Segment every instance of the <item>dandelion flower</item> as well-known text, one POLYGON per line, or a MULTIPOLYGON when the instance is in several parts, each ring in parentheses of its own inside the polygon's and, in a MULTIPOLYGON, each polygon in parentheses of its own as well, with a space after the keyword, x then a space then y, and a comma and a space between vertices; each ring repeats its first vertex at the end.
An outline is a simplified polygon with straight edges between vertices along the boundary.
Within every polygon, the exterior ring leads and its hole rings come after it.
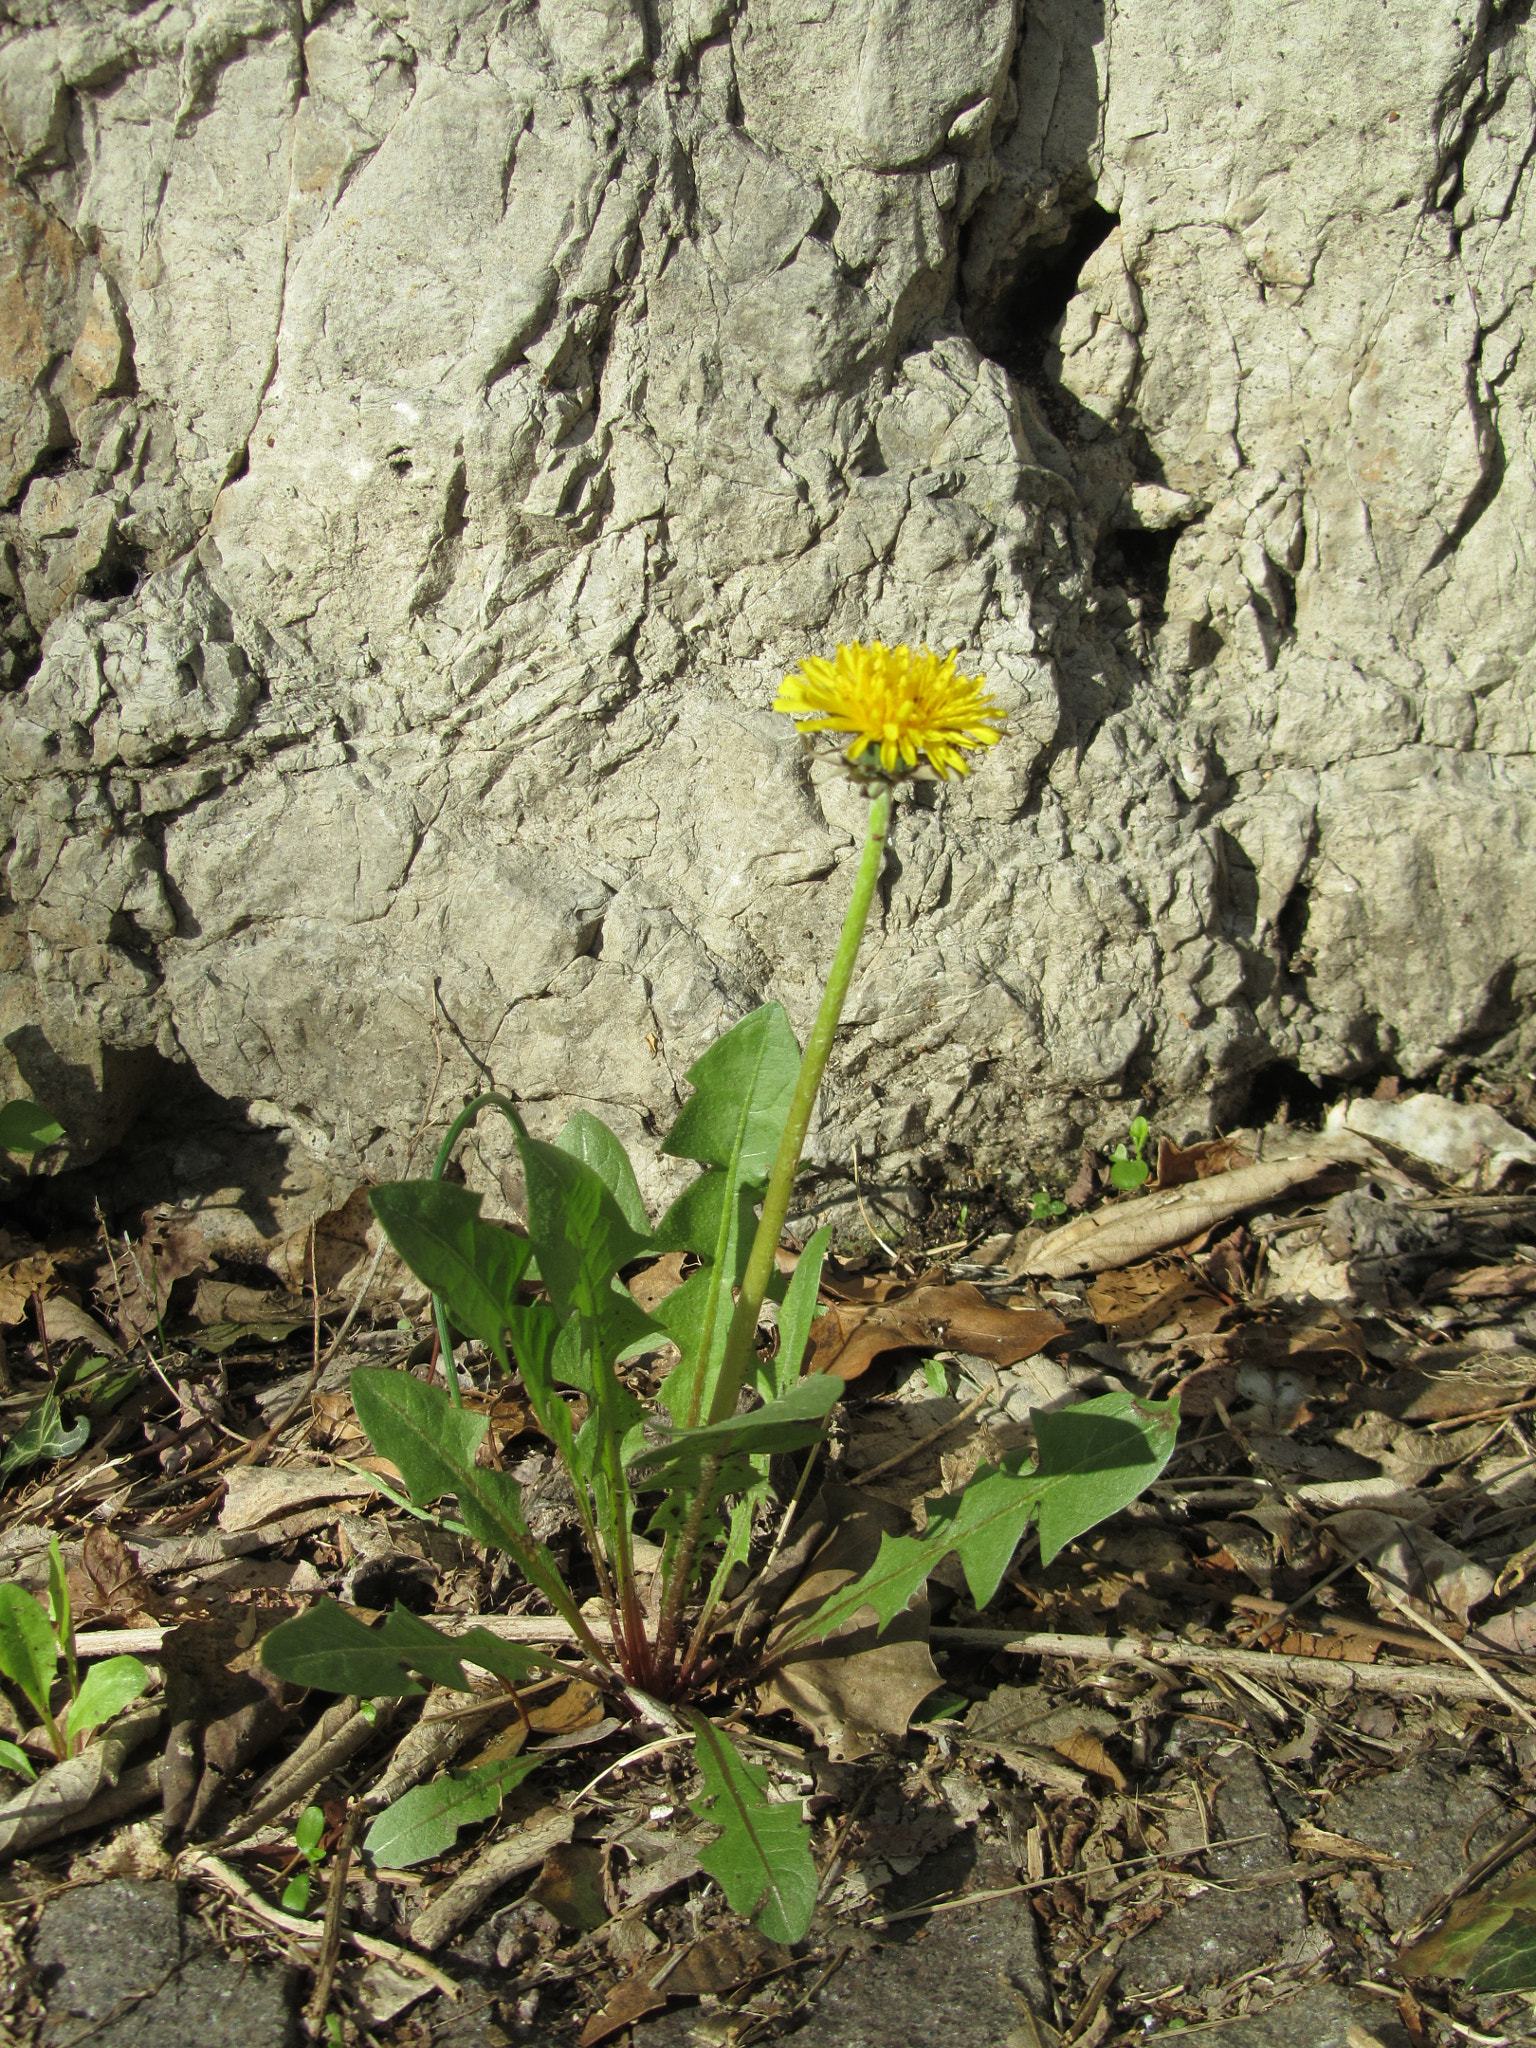
POLYGON ((812 656, 801 661, 800 674, 786 677, 772 708, 793 715, 801 733, 832 732, 853 734, 845 756, 854 772, 889 781, 914 773, 922 755, 942 778, 970 771, 963 750, 993 745, 1001 735, 1002 713, 985 692, 985 678, 957 674, 955 649, 944 659, 925 647, 918 650, 876 642, 840 644, 833 660, 812 656))

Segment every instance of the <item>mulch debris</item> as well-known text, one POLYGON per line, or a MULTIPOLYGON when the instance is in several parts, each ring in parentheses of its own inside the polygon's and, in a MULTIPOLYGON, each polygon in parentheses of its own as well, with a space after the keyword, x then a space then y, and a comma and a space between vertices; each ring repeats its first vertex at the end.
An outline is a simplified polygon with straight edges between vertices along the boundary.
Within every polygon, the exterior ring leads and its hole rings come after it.
MULTIPOLYGON (((1092 2048, 1193 2032, 1229 2048, 1432 2048, 1533 2039, 1530 1996, 1474 1988, 1431 1939, 1454 1901, 1536 1871, 1536 1153, 1528 1095, 1400 1096, 1389 1090, 1309 1133, 1278 1126, 1160 1153, 1147 1190, 1114 1195, 1091 1161, 1068 1194, 1080 1214, 1015 1228, 891 1243, 892 1213, 857 1205, 826 1279, 811 1365, 844 1378, 847 1397, 817 1472, 787 1459, 732 1625, 767 1627, 781 1602, 846 1570, 1001 1453, 1032 1441, 1031 1415, 1119 1387, 1182 1401, 1180 1447, 1149 1493, 1043 1566, 1030 1536, 983 1614, 951 1558, 886 1643, 720 1690, 710 1708, 814 1823, 821 1900, 807 1942, 784 1950, 735 1920, 701 1872, 690 1739, 564 1675, 513 1698, 441 1692, 371 1709, 286 1687, 260 1665, 261 1635, 324 1591, 356 1610, 488 1618, 521 1640, 557 1643, 545 1605, 505 1561, 407 1508, 353 1416, 347 1375, 358 1363, 433 1371, 430 1307, 371 1231, 359 1196, 274 1246, 268 1268, 219 1266, 184 1209, 34 1240, 14 1181, 0 1238, 0 1573, 41 1596, 58 1535, 83 1646, 142 1654, 157 1672, 115 1776, 0 1856, 0 2032, 19 2043, 206 2041, 213 2015, 233 2038, 279 2039, 284 2024, 347 2043, 802 2043, 877 2048, 938 2033, 1018 2048, 1092 2048), (415 1783, 523 1745, 550 1752, 536 1776, 438 1858, 395 1871, 360 1853, 360 1825, 415 1783), (303 1806, 325 1815, 313 1900, 305 1915, 282 1907, 303 1806)), ((519 1478, 534 1531, 582 1579, 576 1508, 525 1402, 468 1348, 490 1456, 519 1478)), ((0 1687, 0 1733, 47 1763, 21 1695, 0 1687)), ((683 1278, 676 1258, 629 1276, 646 1303, 683 1278)))

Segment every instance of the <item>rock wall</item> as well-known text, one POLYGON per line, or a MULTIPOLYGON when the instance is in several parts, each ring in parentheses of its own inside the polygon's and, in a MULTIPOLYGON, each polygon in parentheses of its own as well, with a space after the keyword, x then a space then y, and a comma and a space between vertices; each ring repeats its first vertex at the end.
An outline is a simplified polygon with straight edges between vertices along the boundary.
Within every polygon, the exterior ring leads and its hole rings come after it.
MULTIPOLYGON (((1170 1128, 1203 1129, 1278 1060, 1320 1080, 1523 1045, 1536 987, 1535 581, 1536 437, 1536 59, 1525 5, 1476 0, 993 0, 0 0, 0 590, 6 610, 0 719, 0 1081, 57 1107, 83 1160, 195 1074, 334 1183, 396 1171, 426 1111, 495 1075, 547 1126, 585 1102, 630 1139, 651 1178, 684 1068, 727 1023, 770 995, 808 1022, 856 850, 863 801, 767 707, 784 668, 844 637, 957 644, 1011 712, 1011 736, 963 786, 920 789, 905 809, 813 1155, 1041 1167, 1147 1106, 1170 1128)), ((506 1158, 489 1132, 473 1172, 493 1180, 506 1158)))

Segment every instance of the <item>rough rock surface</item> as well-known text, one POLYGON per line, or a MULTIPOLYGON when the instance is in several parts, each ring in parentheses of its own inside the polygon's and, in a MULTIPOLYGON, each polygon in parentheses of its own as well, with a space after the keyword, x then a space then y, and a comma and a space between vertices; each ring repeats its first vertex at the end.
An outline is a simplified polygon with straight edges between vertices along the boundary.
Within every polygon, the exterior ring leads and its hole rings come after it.
MULTIPOLYGON (((442 1046, 442 1101, 492 1072, 551 1126, 586 1102, 630 1140, 650 1186, 684 1069, 721 1027, 769 995, 807 1023, 860 831, 862 800, 766 706, 785 666, 842 636, 957 644, 1011 711, 1012 735, 974 779, 907 805, 813 1155, 917 1169, 959 1146, 983 1163, 1051 1160, 1146 1106, 1194 1131, 1276 1060, 1323 1078, 1524 1042, 1536 978, 1532 527, 1536 522, 1532 30, 1516 0, 1189 0, 874 0, 870 8, 724 0, 7 0, 0 4, 0 682, 0 1085, 54 1106, 86 1159, 188 1070, 281 1139, 317 1186, 397 1171, 442 1046)), ((487 1134, 472 1174, 492 1186, 507 1156, 487 1134)))
POLYGON ((213 2040, 232 2048, 280 2048, 291 2036, 291 2018, 283 1973, 264 1963, 251 1964, 224 1953, 180 1903, 175 1885, 114 1880, 64 1893, 44 1908, 30 1952, 48 2012, 40 2038, 44 2048, 58 2048, 90 2038, 102 2048, 205 2048, 213 2040))

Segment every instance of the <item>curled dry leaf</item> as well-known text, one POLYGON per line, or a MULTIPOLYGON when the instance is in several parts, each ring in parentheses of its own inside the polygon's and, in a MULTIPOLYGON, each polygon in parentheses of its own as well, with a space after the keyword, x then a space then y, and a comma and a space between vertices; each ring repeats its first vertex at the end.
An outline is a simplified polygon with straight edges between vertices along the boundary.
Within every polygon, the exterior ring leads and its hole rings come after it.
MULTIPOLYGON (((1494 1577, 1485 1567, 1419 1525, 1377 1510, 1364 1508, 1333 1515, 1325 1525, 1343 1557, 1364 1553, 1361 1560, 1397 1592, 1404 1594, 1415 1608, 1442 1622, 1447 1613, 1465 1625, 1470 1611, 1493 1591, 1494 1577)), ((1372 1603, 1386 1611, 1392 1604, 1381 1600, 1372 1588, 1372 1603)))
POLYGON ((226 1473, 227 1492, 219 1513, 219 1527, 226 1531, 245 1531, 305 1509, 335 1501, 371 1497, 378 1491, 363 1477, 320 1466, 267 1467, 235 1465, 226 1473))
POLYGON ((75 1624, 112 1621, 121 1626, 151 1625, 157 1620, 163 1604, 118 1536, 105 1527, 93 1523, 84 1536, 79 1564, 70 1566, 66 1575, 75 1624))
POLYGON ((1187 1265, 1173 1259, 1160 1259, 1103 1274, 1085 1293, 1092 1314, 1113 1340, 1132 1343, 1177 1320, 1184 1333, 1205 1334, 1212 1330, 1227 1306, 1187 1265))
POLYGON ((167 1833, 195 1831, 228 1778, 268 1748, 292 1719, 299 1693, 262 1664, 257 1631, 263 1618, 255 1608, 231 1608, 181 1625, 164 1636, 160 1653, 166 1679, 166 1705, 171 1724, 163 1769, 162 1792, 167 1833))
POLYGON ((49 1253, 38 1251, 12 1261, 0 1268, 0 1325, 17 1325, 26 1318, 33 1293, 45 1293, 49 1290, 55 1262, 49 1253))
POLYGON ((594 2048, 614 2035, 627 2030, 638 2020, 668 2005, 668 1992, 653 1988, 646 1977, 638 1974, 621 1981, 610 1994, 603 2008, 586 2022, 579 2039, 580 2048, 594 2048))
POLYGON ((1432 1166, 1444 1174, 1459 1177, 1480 1175, 1483 1186, 1495 1186, 1514 1166, 1536 1166, 1536 1142, 1485 1104, 1461 1104, 1434 1093, 1417 1093, 1388 1102, 1362 1098, 1333 1106, 1328 1115, 1329 1130, 1354 1132, 1432 1166))
POLYGON ((353 1269, 371 1256, 369 1234, 374 1225, 366 1188, 357 1188, 344 1202, 264 1248, 266 1265, 279 1281, 297 1293, 317 1289, 322 1296, 337 1290, 353 1269))
POLYGON ((1252 1163, 1251 1155, 1233 1139, 1219 1138, 1198 1141, 1186 1148, 1179 1147, 1166 1138, 1160 1138, 1156 1163, 1156 1188, 1164 1190, 1200 1179, 1205 1179, 1252 1163))
POLYGON ((1340 1155, 1332 1146, 1292 1158, 1261 1162, 1098 1210, 1053 1232, 1034 1246, 1024 1269, 1028 1274, 1061 1279, 1127 1266, 1197 1237, 1220 1222, 1269 1203, 1327 1171, 1340 1155))
POLYGON ((664 1254, 630 1278, 626 1284, 637 1305, 648 1314, 683 1284, 683 1267, 688 1254, 680 1251, 664 1254))

